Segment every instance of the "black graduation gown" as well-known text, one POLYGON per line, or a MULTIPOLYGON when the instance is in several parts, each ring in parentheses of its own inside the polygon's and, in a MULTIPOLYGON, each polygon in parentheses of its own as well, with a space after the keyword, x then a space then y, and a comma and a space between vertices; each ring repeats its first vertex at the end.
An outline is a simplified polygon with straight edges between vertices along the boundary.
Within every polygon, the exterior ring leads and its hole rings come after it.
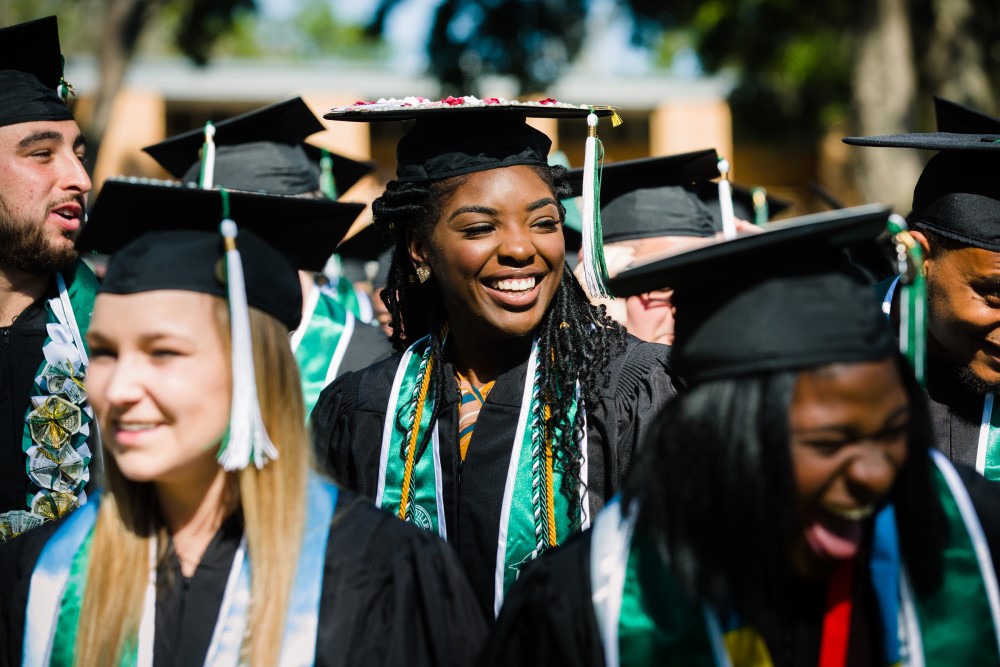
POLYGON ((26 456, 21 447, 26 413, 29 407, 34 379, 44 359, 42 349, 46 336, 46 314, 43 299, 33 304, 17 317, 12 326, 0 328, 0 513, 27 509, 26 498, 28 483, 26 472, 26 456))
MULTIPOLYGON (((329 667, 383 665, 471 665, 485 636, 485 624, 453 553, 435 536, 399 521, 350 492, 340 491, 326 553, 316 649, 316 666, 329 667)), ((230 570, 242 533, 239 516, 229 519, 213 539, 192 579, 185 581, 175 560, 170 573, 161 572, 157 598, 154 661, 156 667, 202 665, 208 650, 230 570)), ((49 523, 0 547, 0 570, 6 574, 0 584, 0 666, 21 664, 24 617, 31 574, 42 548, 59 523, 49 523)))
MULTIPOLYGON (((502 500, 527 369, 527 359, 498 377, 477 420, 465 461, 461 462, 458 445, 458 390, 451 363, 445 363, 446 390, 439 419, 443 498, 449 540, 464 565, 484 612, 492 617, 495 564, 502 500)), ((617 490, 633 453, 661 407, 676 393, 668 368, 668 347, 628 337, 626 349, 610 364, 609 382, 602 390, 600 403, 587 408, 589 515, 594 515, 617 490)), ((402 353, 397 354, 361 372, 343 375, 323 392, 312 414, 318 462, 340 483, 372 499, 376 496, 383 426, 392 384, 402 353)))
POLYGON ((934 432, 936 446, 955 463, 975 467, 984 401, 984 396, 970 391, 961 385, 951 370, 930 365, 928 369, 926 389, 931 420, 934 432))
MULTIPOLYGON (((604 667, 605 656, 592 600, 591 573, 591 531, 586 531, 559 549, 545 555, 526 567, 508 596, 481 656, 481 667, 508 665, 572 665, 582 667, 604 667)), ((786 614, 763 633, 775 667, 798 667, 818 664, 826 589, 825 585, 811 586, 799 584, 786 614)), ((847 665, 857 667, 880 665, 882 650, 876 602, 866 568, 859 568, 855 598, 863 603, 854 605, 847 665)), ((986 535, 995 569, 1000 565, 1000 488, 968 468, 956 466, 969 492, 986 535)))

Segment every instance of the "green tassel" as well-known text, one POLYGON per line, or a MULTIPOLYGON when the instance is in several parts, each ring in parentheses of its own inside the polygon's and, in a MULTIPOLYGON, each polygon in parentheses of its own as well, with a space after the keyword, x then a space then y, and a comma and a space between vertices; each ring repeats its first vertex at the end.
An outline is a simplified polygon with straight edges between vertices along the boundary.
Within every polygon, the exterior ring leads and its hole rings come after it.
POLYGON ((891 215, 886 228, 892 234, 896 244, 897 260, 900 277, 900 349, 911 365, 917 380, 922 386, 925 382, 926 364, 926 316, 927 310, 926 281, 923 271, 923 248, 911 235, 904 219, 897 215, 891 215))
POLYGON ((338 196, 333 170, 333 158, 331 153, 325 149, 321 149, 320 170, 321 168, 320 181, 320 189, 324 196, 331 200, 336 200, 338 196))

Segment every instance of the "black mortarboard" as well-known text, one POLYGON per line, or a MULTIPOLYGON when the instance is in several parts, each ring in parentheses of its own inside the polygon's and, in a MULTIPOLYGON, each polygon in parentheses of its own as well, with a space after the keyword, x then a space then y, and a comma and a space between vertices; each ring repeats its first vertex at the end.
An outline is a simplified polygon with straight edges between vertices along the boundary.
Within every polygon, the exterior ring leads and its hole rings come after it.
MULTIPOLYGON (((961 243, 1000 253, 1000 181, 995 177, 1000 165, 1000 133, 978 131, 997 129, 991 127, 980 118, 976 123, 965 123, 960 125, 974 131, 918 133, 867 137, 847 137, 845 143, 861 146, 917 148, 942 151, 927 163, 914 189, 913 209, 909 217, 910 225, 917 229, 923 228, 961 243)), ((972 117, 957 110, 954 104, 945 118, 945 125, 959 130, 958 115, 970 122, 972 117)))
MULTIPOLYGON (((215 148, 214 185, 243 191, 285 195, 295 195, 320 190, 320 162, 322 149, 304 143, 306 138, 324 130, 324 126, 301 98, 295 98, 215 123, 215 148)), ((199 182, 201 163, 198 155, 204 143, 204 129, 197 129, 177 135, 143 149, 173 175, 185 182, 199 182)), ((331 154, 333 159, 333 176, 338 190, 343 193, 374 168, 371 163, 359 162, 338 154, 331 154)))
MULTIPOLYGON (((709 210, 699 199, 686 190, 684 186, 718 177, 718 157, 714 148, 685 154, 631 160, 604 164, 601 175, 601 219, 604 244, 644 238, 670 236, 708 237, 721 230, 721 225, 715 225, 709 210)), ((574 169, 567 174, 575 194, 579 193, 582 186, 583 169, 574 169)))
MULTIPOLYGON (((103 186, 78 242, 79 249, 112 254, 145 232, 182 229, 215 230, 223 218, 223 198, 220 190, 203 190, 196 187, 158 182, 141 182, 136 179, 109 179, 103 186)), ((231 218, 243 229, 249 230, 290 257, 300 270, 320 271, 350 226, 365 207, 361 204, 340 203, 322 199, 301 198, 228 191, 231 218)))
MULTIPOLYGON (((333 120, 371 122, 386 121, 416 121, 397 145, 397 180, 401 182, 424 182, 498 168, 519 165, 547 166, 551 140, 542 132, 528 125, 525 118, 585 119, 592 111, 588 107, 552 102, 509 102, 498 99, 495 103, 467 98, 451 98, 438 102, 414 98, 406 98, 333 109, 324 117, 333 120)), ((597 116, 607 116, 613 113, 608 109, 593 109, 597 116)))
MULTIPOLYGON (((750 188, 736 184, 732 184, 732 197, 735 217, 750 222, 756 222, 758 203, 755 198, 763 196, 767 207, 767 218, 774 217, 792 206, 791 202, 771 196, 759 188, 750 188)), ((721 231, 722 221, 721 207, 719 199, 718 183, 702 181, 692 186, 694 192, 703 203, 708 207, 717 226, 721 231)))
POLYGON ((934 101, 937 130, 943 132, 974 134, 1000 134, 1000 119, 983 113, 949 100, 935 96, 934 101))
MULTIPOLYGON (((200 292, 228 299, 227 284, 220 279, 219 265, 225 252, 224 239, 218 231, 173 230, 149 232, 128 243, 111 258, 100 292, 114 294, 132 294, 161 290, 178 290, 200 292)), ((237 243, 242 259, 247 303, 275 317, 291 330, 297 327, 302 316, 301 288, 295 268, 288 259, 248 230, 242 229, 237 236, 237 243)))
POLYGON ((0 126, 37 121, 57 121, 72 120, 73 116, 58 91, 63 84, 63 63, 59 41, 57 20, 55 16, 51 16, 0 29, 0 90, 4 91, 0 97, 0 126))
POLYGON ((363 262, 376 261, 381 254, 393 245, 393 239, 384 237, 374 225, 369 224, 352 236, 342 241, 336 250, 337 255, 344 259, 359 260, 363 262))
POLYGON ((769 225, 764 232, 722 241, 639 266, 612 278, 611 287, 616 296, 628 296, 671 286, 677 311, 672 359, 678 375, 689 383, 760 372, 801 369, 837 362, 855 362, 880 359, 892 354, 896 345, 887 321, 872 297, 870 286, 847 261, 842 249, 845 244, 874 239, 885 227, 890 209, 873 205, 801 217, 769 225))

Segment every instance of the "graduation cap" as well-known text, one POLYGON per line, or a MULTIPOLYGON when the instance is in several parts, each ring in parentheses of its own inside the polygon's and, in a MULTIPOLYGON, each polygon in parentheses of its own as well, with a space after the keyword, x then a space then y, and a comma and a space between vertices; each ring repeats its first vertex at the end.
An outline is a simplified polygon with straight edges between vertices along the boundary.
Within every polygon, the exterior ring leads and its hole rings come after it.
POLYGON ((945 125, 954 129, 967 128, 974 131, 917 133, 864 137, 846 137, 844 142, 852 145, 878 147, 918 148, 940 151, 926 165, 914 189, 913 209, 908 219, 911 226, 919 230, 927 230, 963 244, 1000 253, 1000 207, 1000 181, 996 177, 1000 164, 1000 131, 986 123, 982 114, 973 124, 971 115, 952 103, 946 110, 945 125), (959 116, 963 123, 955 122, 959 116))
MULTIPOLYGON (((732 188, 732 194, 734 210, 734 215, 738 218, 760 225, 791 207, 792 203, 786 200, 774 197, 768 194, 764 188, 758 187, 749 187, 733 183, 732 188)), ((721 207, 719 201, 718 187, 713 183, 703 181, 692 185, 693 191, 707 207, 721 230, 721 207)))
POLYGON ((0 89, 3 93, 0 97, 0 126, 37 121, 56 121, 73 120, 72 114, 63 100, 69 89, 63 78, 63 62, 59 41, 57 20, 55 16, 51 16, 0 29, 0 89))
MULTIPOLYGON (((178 290, 199 292, 227 298, 226 282, 220 280, 217 265, 225 252, 223 236, 216 230, 178 230, 150 231, 131 241, 112 256, 100 292, 115 294, 131 294, 161 290, 178 290)), ((237 240, 244 265, 244 278, 247 303, 275 317, 291 330, 297 327, 302 315, 301 287, 294 266, 282 253, 272 248, 248 229, 238 233, 237 240)))
POLYGON ((415 121, 397 145, 397 182, 429 182, 493 169, 522 165, 547 167, 551 141, 544 133, 527 124, 526 118, 578 119, 587 121, 582 215, 585 286, 593 296, 606 296, 607 275, 599 229, 597 180, 599 145, 596 128, 599 116, 611 116, 614 126, 622 121, 610 108, 567 104, 548 99, 537 102, 510 101, 499 98, 451 97, 436 102, 414 97, 356 104, 331 110, 324 117, 331 120, 363 122, 415 121))
POLYGON ((945 132, 975 134, 1000 134, 1000 119, 983 113, 958 103, 937 96, 933 97, 938 131, 945 132))
MULTIPOLYGON (((190 186, 133 179, 110 179, 104 184, 77 243, 81 250, 114 253, 146 232, 179 229, 212 230, 217 228, 223 212, 223 196, 220 190, 205 190, 190 186)), ((312 199, 227 191, 231 217, 242 229, 249 230, 290 257, 300 270, 320 271, 350 226, 365 207, 361 204, 335 202, 324 199, 312 199)))
POLYGON ((393 246, 393 242, 390 238, 386 238, 373 224, 369 224, 352 236, 342 241, 337 247, 336 251, 337 255, 346 260, 355 260, 363 262, 376 261, 382 253, 393 246))
POLYGON ((612 291, 619 297, 672 287, 677 311, 672 359, 678 375, 689 383, 760 372, 801 369, 837 362, 859 362, 885 358, 894 352, 895 342, 888 323, 871 294, 870 284, 846 261, 842 246, 874 238, 885 229, 890 210, 877 204, 806 216, 769 225, 767 231, 718 242, 633 268, 612 279, 612 291))
MULTIPOLYGON (((300 97, 275 104, 215 123, 214 141, 216 145, 214 176, 215 184, 231 189, 272 194, 295 195, 321 190, 323 149, 303 143, 306 138, 326 129, 300 97)), ((177 135, 143 149, 175 177, 187 182, 198 183, 201 165, 199 154, 204 142, 204 130, 198 129, 177 135)), ((372 163, 356 161, 338 154, 328 153, 331 161, 331 173, 337 190, 344 192, 375 168, 372 163)))
MULTIPOLYGON (((711 237, 722 228, 714 223, 709 209, 684 187, 699 181, 706 182, 719 176, 718 156, 714 148, 700 151, 676 155, 631 160, 605 164, 601 176, 601 220, 604 243, 611 243, 644 238, 672 236, 711 237)), ((578 169, 568 173, 571 186, 577 193, 582 183, 582 170, 578 169)), ((718 197, 717 184, 709 183, 714 189, 718 197)))

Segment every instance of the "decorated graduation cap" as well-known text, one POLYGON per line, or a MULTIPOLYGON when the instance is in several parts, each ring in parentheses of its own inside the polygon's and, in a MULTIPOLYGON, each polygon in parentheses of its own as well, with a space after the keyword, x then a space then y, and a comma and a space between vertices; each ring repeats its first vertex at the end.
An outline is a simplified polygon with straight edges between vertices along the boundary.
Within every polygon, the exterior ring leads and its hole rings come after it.
POLYGON ((0 100, 0 126, 39 121, 61 121, 74 119, 64 100, 71 88, 63 79, 63 59, 61 54, 56 16, 52 16, 0 29, 0 100))
POLYGON ((415 121, 397 145, 397 181, 402 182, 429 182, 494 169, 522 165, 547 167, 551 141, 544 133, 527 124, 527 118, 585 119, 588 127, 585 150, 582 220, 586 287, 592 295, 606 295, 607 273, 603 256, 598 189, 600 164, 603 152, 597 136, 598 117, 611 115, 614 126, 622 122, 610 108, 566 104, 549 99, 536 102, 524 102, 493 98, 481 100, 474 97, 448 98, 436 102, 421 98, 412 97, 359 103, 331 110, 324 118, 333 120, 363 122, 415 121))
MULTIPOLYGON (((221 190, 208 190, 161 181, 145 181, 134 179, 109 179, 103 186, 77 244, 81 250, 112 254, 146 232, 169 230, 215 230, 223 216, 224 202, 221 190)), ((241 229, 248 230, 287 255, 300 270, 320 271, 352 223, 365 207, 361 204, 334 202, 326 200, 226 191, 230 218, 239 221, 241 229)))
POLYGON ((279 455, 265 428, 259 404, 251 334, 249 308, 258 308, 293 330, 301 318, 301 290, 295 268, 283 255, 248 231, 240 231, 230 215, 226 190, 213 193, 223 203, 217 231, 170 230, 147 233, 127 244, 112 259, 100 291, 109 294, 135 294, 159 290, 179 290, 205 293, 226 298, 229 305, 231 328, 232 383, 233 393, 229 426, 219 453, 220 464, 227 470, 241 470, 252 463, 259 469, 279 455))
POLYGON ((948 131, 845 138, 845 143, 858 146, 908 148, 915 148, 940 151, 926 165, 914 189, 912 212, 908 218, 911 227, 931 232, 969 246, 1000 252, 1000 196, 1000 180, 996 176, 1000 167, 1000 126, 994 127, 986 122, 987 116, 980 114, 976 120, 967 110, 953 104, 945 105, 944 126, 956 131, 948 131))
POLYGON ((885 229, 890 210, 876 204, 797 218, 769 225, 767 231, 722 241, 635 267, 610 281, 615 296, 639 294, 668 286, 673 288, 677 314, 672 358, 678 375, 689 383, 761 372, 801 369, 837 362, 859 362, 884 358, 892 353, 896 344, 887 322, 871 295, 871 287, 845 259, 843 245, 872 240, 885 229))
MULTIPOLYGON (((357 161, 305 143, 307 137, 326 129, 301 98, 294 98, 249 112, 214 124, 214 149, 213 184, 235 190, 282 195, 298 195, 321 191, 327 198, 334 199, 375 168, 371 163, 357 161)), ((143 149, 175 177, 185 182, 202 183, 202 162, 198 155, 205 142, 205 130, 199 129, 177 135, 143 149)))
MULTIPOLYGON (((716 224, 708 208, 686 188, 697 182, 707 182, 719 176, 717 152, 713 149, 682 154, 624 161, 604 165, 601 177, 601 218, 604 243, 611 243, 645 238, 670 236, 709 237, 722 230, 721 224, 716 224)), ((583 170, 577 169, 569 172, 568 177, 575 194, 582 186, 583 170)), ((718 188, 714 182, 709 185, 718 195, 718 188)))

